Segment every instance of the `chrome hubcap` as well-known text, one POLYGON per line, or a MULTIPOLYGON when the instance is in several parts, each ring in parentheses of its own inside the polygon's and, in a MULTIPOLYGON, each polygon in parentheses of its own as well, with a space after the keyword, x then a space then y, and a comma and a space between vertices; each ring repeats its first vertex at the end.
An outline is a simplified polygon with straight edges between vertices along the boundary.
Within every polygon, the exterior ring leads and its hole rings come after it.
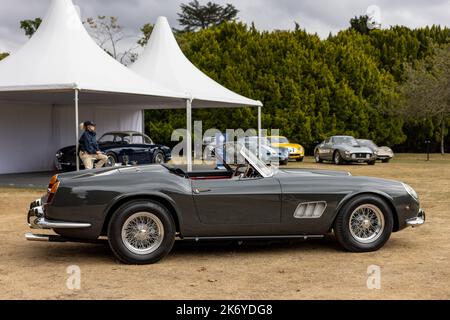
POLYGON ((350 217, 349 225, 349 229, 353 238, 359 242, 364 243, 371 243, 378 239, 382 234, 384 229, 385 223, 384 217, 382 212, 377 206, 370 204, 365 204, 356 208, 352 213, 350 217))
POLYGON ((158 165, 159 164, 164 162, 164 156, 162 154, 158 154, 156 157, 155 161, 158 165))
POLYGON ((115 166, 116 163, 113 157, 112 156, 108 156, 108 158, 107 162, 108 166, 115 166))
POLYGON ((162 242, 164 234, 164 228, 162 223, 156 215, 148 212, 138 212, 128 218, 123 225, 121 234, 123 243, 127 248, 127 249, 136 254, 145 255, 153 252, 158 249, 162 242))

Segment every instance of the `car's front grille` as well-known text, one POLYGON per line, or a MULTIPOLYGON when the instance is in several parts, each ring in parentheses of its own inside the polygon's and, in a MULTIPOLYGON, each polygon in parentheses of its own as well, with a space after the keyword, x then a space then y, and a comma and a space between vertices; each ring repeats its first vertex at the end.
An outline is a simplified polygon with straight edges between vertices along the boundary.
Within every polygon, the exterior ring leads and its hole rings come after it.
POLYGON ((370 154, 368 153, 355 153, 354 156, 356 158, 363 159, 370 158, 370 154))

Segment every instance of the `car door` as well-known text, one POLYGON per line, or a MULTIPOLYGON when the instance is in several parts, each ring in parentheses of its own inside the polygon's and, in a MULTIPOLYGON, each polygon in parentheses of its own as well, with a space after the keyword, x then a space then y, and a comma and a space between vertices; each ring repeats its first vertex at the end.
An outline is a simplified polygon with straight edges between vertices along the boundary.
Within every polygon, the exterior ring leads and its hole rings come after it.
POLYGON ((327 138, 319 147, 319 151, 320 157, 322 159, 327 159, 327 160, 331 158, 331 138, 327 138))
MULTIPOLYGON (((212 225, 220 225, 222 232, 233 232, 235 227, 245 225, 256 226, 262 224, 272 224, 280 223, 281 219, 281 188, 278 179, 270 177, 268 178, 245 178, 192 180, 193 197, 199 219, 203 224, 212 225)), ((257 233, 257 228, 253 230, 257 233)))
POLYGON ((138 164, 143 164, 150 163, 151 161, 151 154, 152 154, 150 146, 146 145, 144 139, 144 137, 140 134, 132 134, 130 137, 131 141, 130 142, 130 146, 132 150, 130 157, 130 161, 134 161, 138 164))

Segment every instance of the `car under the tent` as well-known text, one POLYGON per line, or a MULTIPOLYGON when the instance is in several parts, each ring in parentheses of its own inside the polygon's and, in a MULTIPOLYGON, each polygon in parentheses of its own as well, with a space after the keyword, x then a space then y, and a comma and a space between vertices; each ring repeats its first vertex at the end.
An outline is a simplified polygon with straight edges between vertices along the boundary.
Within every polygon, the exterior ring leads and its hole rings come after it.
MULTIPOLYGON (((144 134, 133 131, 121 131, 117 132, 109 132, 104 134, 99 140, 99 148, 109 157, 106 166, 111 167, 122 164, 126 165, 131 164, 137 165, 157 163, 158 164, 165 163, 171 160, 171 149, 166 146, 154 143, 151 138, 144 134)), ((55 166, 57 170, 64 171, 71 171, 76 170, 75 146, 68 146, 57 151, 55 159, 55 166)), ((83 168, 82 162, 80 160, 80 167, 83 168)))

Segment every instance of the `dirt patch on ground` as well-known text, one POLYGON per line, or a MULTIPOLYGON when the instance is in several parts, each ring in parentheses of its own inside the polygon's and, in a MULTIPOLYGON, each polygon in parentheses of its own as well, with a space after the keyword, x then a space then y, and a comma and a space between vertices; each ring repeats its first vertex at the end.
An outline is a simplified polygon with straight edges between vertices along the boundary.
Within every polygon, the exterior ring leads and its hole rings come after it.
POLYGON ((410 183, 418 192, 427 215, 427 224, 420 228, 404 230, 393 234, 386 246, 377 252, 358 254, 343 252, 332 237, 311 241, 263 242, 238 244, 234 243, 205 244, 177 243, 170 255, 158 264, 143 266, 129 266, 118 263, 106 245, 41 243, 25 242, 24 233, 29 231, 24 217, 30 202, 41 195, 42 191, 17 189, 0 189, 0 299, 275 299, 450 299, 450 157, 433 156, 431 162, 424 162, 424 155, 400 155, 392 163, 373 166, 361 165, 338 166, 324 164, 316 165, 308 158, 304 164, 290 163, 290 167, 328 168, 351 171, 355 175, 366 175, 397 179, 410 183), (71 291, 65 286, 69 275, 65 272, 70 264, 81 267, 81 290, 71 291), (367 268, 371 265, 381 266, 381 289, 368 290, 367 285, 367 268))

